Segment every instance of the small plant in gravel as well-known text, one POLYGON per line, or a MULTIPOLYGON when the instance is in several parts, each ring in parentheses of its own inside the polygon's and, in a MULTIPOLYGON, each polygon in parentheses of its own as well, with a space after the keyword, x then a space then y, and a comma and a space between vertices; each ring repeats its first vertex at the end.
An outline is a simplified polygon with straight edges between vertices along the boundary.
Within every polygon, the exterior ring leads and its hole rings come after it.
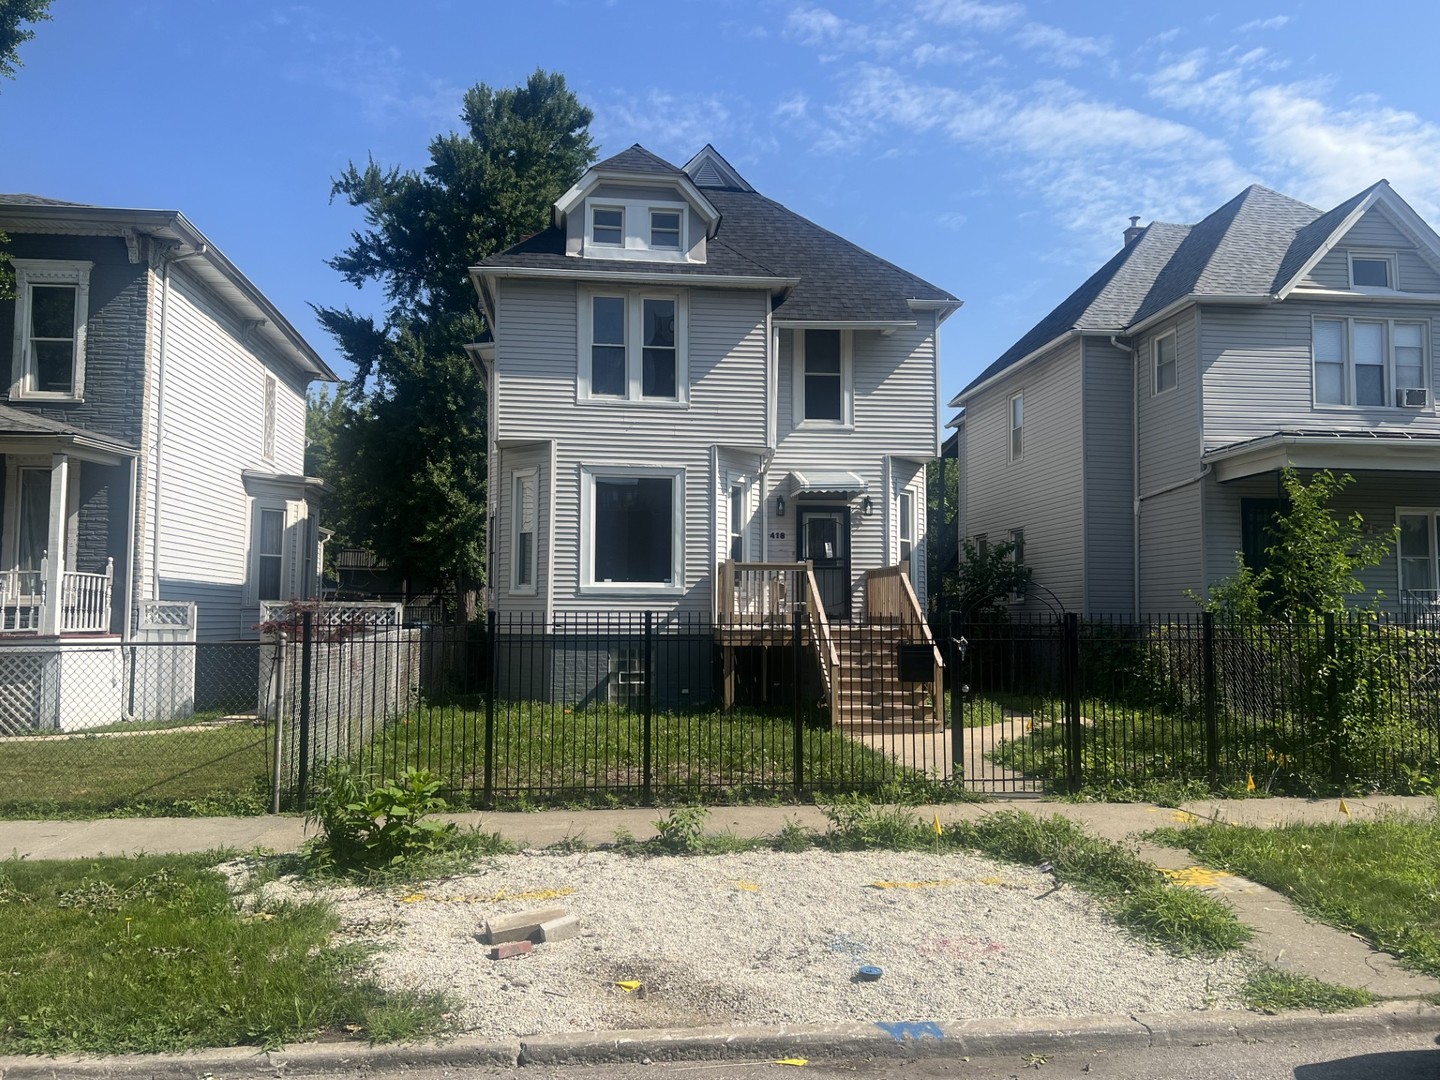
POLYGON ((820 836, 817 832, 791 819, 787 821, 784 827, 771 838, 771 847, 778 852, 797 853, 805 851, 817 845, 820 836))
POLYGON ((821 808, 831 825, 830 832, 823 837, 825 845, 841 850, 862 850, 872 848, 885 848, 897 850, 913 850, 928 846, 930 842, 917 815, 906 806, 877 804, 860 794, 838 796, 834 802, 821 808))
POLYGON ((345 872, 392 868, 415 858, 436 855, 454 844, 458 832, 454 824, 440 821, 431 816, 448 808, 439 794, 442 783, 428 771, 411 768, 397 779, 379 781, 355 771, 346 763, 333 763, 326 772, 323 787, 306 819, 322 831, 307 847, 307 854, 315 869, 345 872))
POLYGON ((1251 974, 1241 991, 1242 1001, 1249 1007, 1273 1014, 1288 1009, 1310 1008, 1325 1012, 1331 1012, 1371 1005, 1378 999, 1366 990, 1332 984, 1304 975, 1265 966, 1257 969, 1251 974))
POLYGON ((703 852, 705 845, 705 823, 709 816, 709 810, 701 806, 678 806, 670 809, 665 817, 653 823, 657 831, 656 844, 662 851, 674 854, 697 854, 703 852))
POLYGON ((586 841, 583 832, 576 834, 568 833, 560 839, 551 843, 543 849, 547 852, 558 854, 576 854, 590 850, 591 845, 586 841))

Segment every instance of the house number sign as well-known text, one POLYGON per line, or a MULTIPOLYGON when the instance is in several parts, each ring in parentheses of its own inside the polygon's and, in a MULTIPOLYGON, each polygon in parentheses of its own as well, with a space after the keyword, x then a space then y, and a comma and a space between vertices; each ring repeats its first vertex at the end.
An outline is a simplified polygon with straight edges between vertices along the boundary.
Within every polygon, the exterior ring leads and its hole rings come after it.
POLYGON ((786 532, 778 530, 769 532, 769 539, 774 540, 785 540, 787 536, 786 532))

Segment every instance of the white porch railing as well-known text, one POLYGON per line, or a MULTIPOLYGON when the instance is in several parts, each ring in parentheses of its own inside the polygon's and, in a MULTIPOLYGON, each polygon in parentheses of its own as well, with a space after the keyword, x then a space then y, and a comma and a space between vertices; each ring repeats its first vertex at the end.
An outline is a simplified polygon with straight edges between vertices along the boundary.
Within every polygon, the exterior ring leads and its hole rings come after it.
POLYGON ((1440 623, 1440 590, 1401 590, 1401 610, 1404 617, 1418 619, 1428 622, 1435 621, 1440 623))
MULTIPOLYGON (((59 633, 105 633, 110 630, 113 586, 113 559, 108 559, 104 573, 65 572, 61 575, 59 633)), ((0 632, 17 633, 39 633, 44 625, 44 615, 48 601, 45 585, 46 571, 42 563, 42 569, 33 571, 15 570, 0 572, 0 632)))

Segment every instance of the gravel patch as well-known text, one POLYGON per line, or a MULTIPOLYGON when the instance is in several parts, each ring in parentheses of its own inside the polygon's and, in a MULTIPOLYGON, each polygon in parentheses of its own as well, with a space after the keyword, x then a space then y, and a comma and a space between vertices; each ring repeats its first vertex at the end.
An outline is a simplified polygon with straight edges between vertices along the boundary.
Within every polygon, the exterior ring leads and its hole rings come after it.
MULTIPOLYGON (((1241 1007, 1238 995, 1250 962, 1239 954, 1217 960, 1183 959, 1146 947, 1109 922, 1096 904, 1067 885, 1055 892, 1047 874, 963 854, 805 852, 640 858, 595 851, 566 855, 538 852, 488 859, 471 875, 405 888, 313 887, 287 878, 261 887, 266 899, 324 899, 342 919, 342 938, 380 945, 371 962, 374 979, 386 988, 441 992, 456 1002, 459 1028, 493 1036, 661 1026, 947 1020, 1000 1016, 1160 1012, 1241 1007), (583 933, 576 940, 536 946, 530 956, 492 962, 475 935, 488 916, 559 904, 580 918, 583 933), (867 983, 855 976, 860 965, 880 965, 884 977, 867 983), (622 980, 642 983, 630 993, 614 985, 622 980)), ((243 864, 229 864, 232 877, 244 875, 243 864)))

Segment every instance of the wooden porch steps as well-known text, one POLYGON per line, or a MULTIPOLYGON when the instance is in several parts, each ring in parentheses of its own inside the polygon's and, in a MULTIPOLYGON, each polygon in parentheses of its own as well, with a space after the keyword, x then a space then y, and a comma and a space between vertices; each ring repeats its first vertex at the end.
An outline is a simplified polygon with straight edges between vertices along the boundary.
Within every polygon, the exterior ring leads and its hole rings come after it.
POLYGON ((941 730, 944 721, 928 691, 927 684, 902 683, 898 678, 896 648, 907 637, 902 627, 881 625, 857 626, 836 625, 831 630, 839 661, 835 692, 838 702, 836 717, 838 727, 848 732, 916 732, 941 730))

